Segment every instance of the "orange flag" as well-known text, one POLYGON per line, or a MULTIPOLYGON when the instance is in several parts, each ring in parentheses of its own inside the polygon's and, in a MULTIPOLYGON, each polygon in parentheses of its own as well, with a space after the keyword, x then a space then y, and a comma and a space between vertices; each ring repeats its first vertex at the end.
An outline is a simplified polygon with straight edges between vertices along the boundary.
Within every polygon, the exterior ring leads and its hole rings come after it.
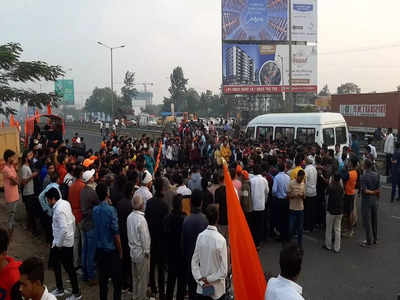
POLYGON ((4 128, 5 127, 5 123, 3 119, 1 122, 1 128, 4 128))
POLYGON ((11 113, 9 123, 10 127, 15 127, 15 121, 13 113, 12 115, 11 113))
POLYGON ((39 110, 37 108, 35 111, 35 118, 37 122, 40 122, 39 110))
POLYGON ((51 115, 52 113, 51 107, 49 103, 47 106, 47 114, 51 115))
POLYGON ((160 141, 159 150, 157 156, 156 162, 153 174, 155 175, 157 170, 158 170, 159 165, 160 161, 160 157, 162 150, 162 141, 160 141))
POLYGON ((266 282, 264 274, 254 242, 236 192, 233 185, 226 163, 224 163, 224 174, 226 189, 226 196, 228 215, 229 235, 231 255, 232 265, 232 272, 235 300, 260 300, 264 299, 266 288, 266 282))

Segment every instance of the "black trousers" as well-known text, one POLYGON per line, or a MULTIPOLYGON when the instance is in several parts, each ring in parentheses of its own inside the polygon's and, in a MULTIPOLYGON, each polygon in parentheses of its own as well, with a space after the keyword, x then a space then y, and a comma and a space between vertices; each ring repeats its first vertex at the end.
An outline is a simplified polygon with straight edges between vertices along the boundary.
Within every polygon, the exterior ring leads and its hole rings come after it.
POLYGON ((314 197, 306 197, 305 201, 304 202, 304 229, 307 230, 313 231, 315 226, 316 220, 317 201, 317 197, 316 196, 314 197))
POLYGON ((386 175, 389 176, 391 175, 392 159, 392 154, 386 153, 386 175))
POLYGON ((132 271, 131 262, 130 249, 128 243, 121 238, 122 248, 123 252, 122 267, 122 288, 124 289, 128 289, 132 290, 132 271))
POLYGON ((253 225, 252 232, 253 237, 256 247, 260 246, 261 242, 263 241, 264 233, 265 222, 264 221, 265 215, 265 211, 263 210, 261 211, 253 211, 252 214, 253 221, 252 222, 253 225))
POLYGON ((42 211, 42 213, 40 217, 40 222, 45 231, 46 238, 46 242, 51 243, 53 239, 52 224, 52 217, 47 214, 46 212, 42 211))
POLYGON ((98 271, 99 282, 100 296, 100 300, 108 300, 108 283, 110 277, 113 284, 113 300, 120 300, 121 298, 122 283, 121 268, 121 260, 117 251, 107 252, 102 249, 97 248, 96 251, 96 259, 98 271))
POLYGON ((372 242, 376 242, 377 240, 377 224, 378 212, 377 214, 378 208, 378 201, 377 197, 371 196, 370 197, 363 195, 361 210, 363 219, 363 223, 366 235, 366 239, 368 244, 372 244, 372 242), (372 239, 371 236, 371 228, 372 230, 372 239))
POLYGON ((166 296, 166 300, 173 300, 175 284, 177 280, 177 291, 181 291, 184 290, 184 281, 185 283, 184 276, 183 268, 184 267, 180 266, 179 262, 170 262, 172 263, 168 263, 168 274, 167 285, 166 296))
POLYGON ((150 275, 149 282, 152 292, 155 293, 158 291, 159 297, 162 300, 165 298, 165 262, 162 254, 162 250, 160 245, 155 244, 154 247, 152 244, 150 251, 150 275), (155 271, 157 267, 157 286, 156 288, 155 271))
POLYGON ((34 195, 31 195, 27 196, 23 196, 23 201, 26 209, 27 215, 27 226, 32 232, 36 234, 37 232, 37 225, 36 218, 40 216, 40 209, 41 211, 40 205, 38 201, 38 198, 34 195))
POLYGON ((181 289, 178 288, 176 300, 184 300, 186 292, 186 287, 188 287, 189 295, 189 300, 196 300, 197 293, 196 295, 197 284, 194 278, 193 277, 191 270, 191 266, 190 262, 185 262, 183 279, 184 279, 183 285, 181 285, 181 289))
POLYGON ((80 293, 76 272, 74 268, 73 257, 73 247, 63 247, 59 248, 55 248, 54 251, 54 266, 53 264, 55 274, 56 284, 58 290, 64 290, 63 282, 62 278, 61 265, 63 265, 64 269, 68 275, 71 282, 72 288, 72 293, 76 295, 80 293))
MULTIPOLYGON (((197 298, 197 300, 213 300, 213 298, 212 297, 200 295, 198 293, 197 298)), ((225 300, 226 296, 225 298, 225 295, 222 296, 216 300, 225 300)))
POLYGON ((281 238, 281 241, 285 243, 289 241, 289 200, 287 199, 277 199, 276 206, 278 213, 279 226, 279 230, 281 238))

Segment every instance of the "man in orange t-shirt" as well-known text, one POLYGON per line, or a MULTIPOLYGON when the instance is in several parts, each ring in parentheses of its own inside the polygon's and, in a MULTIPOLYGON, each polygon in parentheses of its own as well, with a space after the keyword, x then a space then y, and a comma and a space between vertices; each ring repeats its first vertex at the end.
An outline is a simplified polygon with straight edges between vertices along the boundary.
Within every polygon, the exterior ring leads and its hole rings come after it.
POLYGON ((15 152, 9 149, 4 152, 4 157, 5 165, 2 170, 4 185, 4 197, 7 205, 8 215, 8 230, 9 238, 11 239, 15 223, 15 217, 17 205, 19 199, 18 182, 18 177, 16 172, 15 165, 17 157, 15 152))
POLYGON ((9 235, 5 230, 0 228, 0 300, 6 300, 17 299, 19 294, 18 285, 20 278, 19 266, 21 265, 21 262, 16 261, 11 257, 7 255, 7 253, 9 242, 9 235))
POLYGON ((347 227, 348 231, 346 235, 348 237, 352 237, 354 233, 353 230, 353 215, 352 213, 354 209, 354 205, 356 190, 356 186, 358 178, 358 174, 355 169, 356 165, 356 162, 352 160, 349 160, 348 165, 348 178, 345 182, 344 208, 344 214, 347 218, 347 227))

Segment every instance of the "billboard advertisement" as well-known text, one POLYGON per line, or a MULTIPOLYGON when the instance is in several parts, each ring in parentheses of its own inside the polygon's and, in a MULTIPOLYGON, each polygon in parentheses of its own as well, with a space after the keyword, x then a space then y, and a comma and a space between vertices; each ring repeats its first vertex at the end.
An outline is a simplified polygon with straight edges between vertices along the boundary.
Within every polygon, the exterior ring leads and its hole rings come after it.
MULTIPOLYGON (((225 94, 244 94, 281 93, 289 90, 289 49, 288 45, 269 45, 231 44, 223 43, 223 82, 225 94)), ((292 47, 292 78, 293 92, 317 92, 317 46, 311 46, 297 45, 292 47)))
POLYGON ((376 117, 385 118, 386 116, 386 104, 341 104, 340 107, 340 113, 344 116, 366 117, 373 117, 378 118, 376 117))
POLYGON ((317 0, 292 0, 292 39, 294 41, 298 41, 317 42, 317 0))
POLYGON ((287 34, 288 28, 288 0, 222 0, 222 39, 226 41, 286 41, 288 38, 287 34))
POLYGON ((55 83, 55 92, 58 96, 62 97, 62 104, 65 105, 74 105, 74 84, 73 80, 67 79, 64 79, 60 80, 56 80, 55 83))

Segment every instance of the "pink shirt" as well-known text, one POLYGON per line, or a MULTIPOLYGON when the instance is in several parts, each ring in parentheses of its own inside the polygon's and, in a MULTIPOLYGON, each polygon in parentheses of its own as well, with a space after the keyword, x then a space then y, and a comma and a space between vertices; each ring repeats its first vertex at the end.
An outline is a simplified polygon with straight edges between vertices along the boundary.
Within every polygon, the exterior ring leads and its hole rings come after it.
POLYGON ((15 168, 6 164, 3 169, 2 171, 3 175, 4 189, 5 199, 7 203, 12 203, 19 200, 19 198, 18 185, 13 185, 10 179, 10 178, 14 178, 17 179, 17 176, 15 168))
POLYGON ((237 179, 234 179, 232 182, 238 194, 240 195, 240 193, 242 185, 241 181, 237 179))

